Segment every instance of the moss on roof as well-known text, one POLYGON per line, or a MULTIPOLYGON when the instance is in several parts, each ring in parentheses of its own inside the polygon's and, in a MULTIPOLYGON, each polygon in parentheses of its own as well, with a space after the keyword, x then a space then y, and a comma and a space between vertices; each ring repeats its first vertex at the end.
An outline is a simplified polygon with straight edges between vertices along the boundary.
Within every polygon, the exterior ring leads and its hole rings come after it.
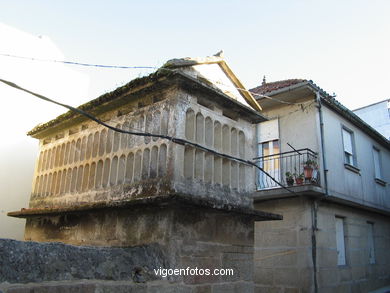
MULTIPOLYGON (((93 109, 97 106, 101 105, 105 103, 113 100, 119 97, 127 92, 131 89, 140 86, 144 85, 150 82, 154 82, 160 79, 171 75, 175 75, 175 72, 171 71, 163 70, 159 70, 145 77, 137 78, 132 80, 126 84, 118 88, 113 91, 106 93, 90 101, 79 106, 78 109, 80 109, 87 112, 93 109)), ((54 119, 42 124, 37 125, 31 130, 26 135, 32 136, 41 131, 49 127, 56 125, 65 120, 78 116, 79 114, 72 111, 67 111, 54 119)))

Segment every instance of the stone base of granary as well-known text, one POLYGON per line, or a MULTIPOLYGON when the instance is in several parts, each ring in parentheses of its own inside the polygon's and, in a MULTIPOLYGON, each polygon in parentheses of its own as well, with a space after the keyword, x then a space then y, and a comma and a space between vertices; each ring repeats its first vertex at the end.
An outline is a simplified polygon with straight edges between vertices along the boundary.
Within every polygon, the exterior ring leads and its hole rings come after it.
POLYGON ((164 256, 164 264, 154 269, 183 269, 179 275, 171 275, 164 279, 180 285, 183 290, 189 286, 197 287, 204 285, 198 292, 216 292, 220 290, 234 290, 231 292, 253 292, 253 260, 254 226, 255 221, 280 219, 280 216, 259 212, 245 208, 229 206, 221 206, 205 203, 168 199, 170 200, 157 200, 143 204, 111 208, 87 209, 76 211, 29 215, 27 219, 25 239, 40 242, 61 242, 74 245, 91 246, 129 247, 139 246, 158 245, 164 256))
POLYGON ((5 293, 104 293, 113 292, 117 293, 132 292, 220 292, 225 289, 231 292, 253 292, 253 282, 249 280, 230 280, 204 283, 198 282, 189 282, 183 279, 173 280, 169 278, 164 278, 154 273, 154 268, 167 267, 167 258, 160 245, 149 245, 117 248, 111 247, 75 246, 59 243, 51 243, 25 242, 6 239, 0 239, 0 292, 5 293))

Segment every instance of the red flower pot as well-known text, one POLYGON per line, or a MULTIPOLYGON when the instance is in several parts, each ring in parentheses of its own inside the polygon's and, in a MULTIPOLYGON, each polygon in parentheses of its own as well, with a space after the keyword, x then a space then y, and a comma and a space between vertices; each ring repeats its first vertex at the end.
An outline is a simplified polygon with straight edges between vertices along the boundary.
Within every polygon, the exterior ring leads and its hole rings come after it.
POLYGON ((304 175, 305 179, 311 179, 312 177, 313 172, 313 168, 308 166, 304 166, 304 175))

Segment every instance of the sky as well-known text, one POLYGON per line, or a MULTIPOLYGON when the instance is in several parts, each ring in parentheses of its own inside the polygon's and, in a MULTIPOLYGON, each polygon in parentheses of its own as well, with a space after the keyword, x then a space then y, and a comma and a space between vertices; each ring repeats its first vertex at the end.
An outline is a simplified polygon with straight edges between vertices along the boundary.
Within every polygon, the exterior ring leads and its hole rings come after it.
MULTIPOLYGON (((325 1, 198 1, 38 1, 0 1, 1 22, 34 35, 49 37, 63 54, 65 60, 91 63, 136 66, 160 66, 169 59, 178 57, 211 55, 223 49, 227 61, 238 76, 249 89, 260 84, 265 74, 267 81, 295 78, 310 79, 329 93, 335 93, 342 103, 352 109, 389 98, 388 92, 390 60, 388 56, 390 49, 390 1, 329 0, 325 1)), ((71 68, 89 77, 88 94, 89 99, 111 90, 138 76, 142 76, 151 71, 143 70, 96 69, 71 68)))
MULTIPOLYGON (((15 0, 0 2, 0 53, 36 58, 62 60, 96 64, 159 67, 171 58, 210 56, 223 49, 226 61, 248 89, 261 84, 264 74, 268 82, 292 78, 310 79, 330 94, 335 93, 339 101, 349 108, 353 109, 390 98, 388 86, 390 82, 390 1, 329 0, 263 1, 126 1, 70 0, 66 1, 15 0)), ((24 134, 31 128, 60 114, 66 110, 0 84, 2 142, 0 146, 0 237, 22 238, 24 222, 5 217, 6 212, 27 206, 38 147, 38 142, 24 134)), ((76 106, 126 83, 135 78, 153 72, 145 69, 115 69, 87 68, 56 63, 32 61, 0 56, 0 78, 12 81, 28 89, 65 103, 76 106)))

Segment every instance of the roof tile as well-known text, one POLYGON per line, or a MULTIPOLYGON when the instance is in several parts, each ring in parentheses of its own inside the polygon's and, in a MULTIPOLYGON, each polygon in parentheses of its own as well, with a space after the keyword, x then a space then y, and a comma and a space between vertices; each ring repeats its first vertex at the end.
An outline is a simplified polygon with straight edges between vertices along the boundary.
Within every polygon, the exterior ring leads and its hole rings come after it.
POLYGON ((297 84, 306 81, 305 79, 289 79, 285 80, 277 81, 274 82, 264 83, 261 85, 252 89, 249 91, 255 94, 265 94, 276 90, 282 88, 297 84))

